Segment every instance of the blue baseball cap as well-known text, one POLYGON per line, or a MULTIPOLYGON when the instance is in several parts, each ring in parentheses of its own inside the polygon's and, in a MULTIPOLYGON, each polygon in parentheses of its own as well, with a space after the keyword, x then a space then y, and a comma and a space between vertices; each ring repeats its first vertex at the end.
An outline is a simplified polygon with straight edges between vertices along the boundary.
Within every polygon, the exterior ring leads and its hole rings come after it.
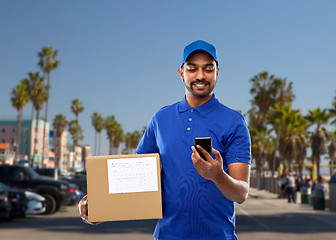
POLYGON ((203 51, 208 53, 213 57, 217 64, 218 66, 217 54, 216 49, 213 45, 202 40, 198 40, 196 41, 191 43, 184 48, 182 61, 181 68, 189 56, 193 53, 197 51, 203 51))

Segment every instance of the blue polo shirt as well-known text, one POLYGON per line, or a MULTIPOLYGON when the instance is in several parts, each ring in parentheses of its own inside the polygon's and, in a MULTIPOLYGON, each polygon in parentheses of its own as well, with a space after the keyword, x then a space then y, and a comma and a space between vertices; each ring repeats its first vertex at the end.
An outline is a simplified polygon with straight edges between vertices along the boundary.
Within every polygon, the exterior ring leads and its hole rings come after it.
POLYGON ((153 117, 137 149, 137 154, 150 153, 159 153, 162 165, 162 192, 163 218, 159 220, 154 233, 154 237, 163 240, 197 239, 210 240, 236 239, 235 232, 235 225, 234 202, 227 199, 212 181, 205 179, 198 174, 191 159, 192 152, 191 148, 194 144, 194 137, 212 137, 212 146, 222 154, 224 171, 228 172, 228 164, 236 162, 242 162, 250 164, 250 139, 245 120, 239 112, 231 109, 220 103, 214 94, 209 101, 199 107, 193 108, 189 106, 185 99, 175 104, 161 108, 153 117))

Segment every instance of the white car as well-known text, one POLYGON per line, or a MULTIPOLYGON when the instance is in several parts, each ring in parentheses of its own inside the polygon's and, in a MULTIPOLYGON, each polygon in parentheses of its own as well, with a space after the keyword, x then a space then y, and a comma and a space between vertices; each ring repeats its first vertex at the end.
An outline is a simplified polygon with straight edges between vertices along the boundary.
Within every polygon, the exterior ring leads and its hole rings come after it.
POLYGON ((43 214, 46 210, 46 204, 45 199, 44 197, 40 195, 29 191, 25 191, 26 196, 28 200, 27 207, 26 211, 24 212, 28 215, 37 214, 43 214))

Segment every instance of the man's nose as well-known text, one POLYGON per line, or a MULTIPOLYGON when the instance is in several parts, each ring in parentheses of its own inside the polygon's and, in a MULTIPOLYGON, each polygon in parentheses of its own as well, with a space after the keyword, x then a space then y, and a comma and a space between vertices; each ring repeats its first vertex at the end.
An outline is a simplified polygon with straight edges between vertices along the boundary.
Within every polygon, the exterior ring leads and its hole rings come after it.
POLYGON ((205 77, 204 73, 202 69, 199 69, 197 72, 197 77, 196 75, 197 79, 201 80, 205 79, 205 77))

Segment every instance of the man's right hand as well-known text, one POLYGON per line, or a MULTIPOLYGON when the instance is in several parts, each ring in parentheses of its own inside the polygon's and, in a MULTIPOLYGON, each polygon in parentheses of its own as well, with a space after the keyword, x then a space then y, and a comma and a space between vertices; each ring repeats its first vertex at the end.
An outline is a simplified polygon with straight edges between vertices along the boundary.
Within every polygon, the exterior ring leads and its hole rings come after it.
POLYGON ((96 225, 102 222, 90 222, 88 219, 88 199, 86 194, 80 201, 78 204, 79 211, 81 219, 86 223, 92 225, 96 225))

